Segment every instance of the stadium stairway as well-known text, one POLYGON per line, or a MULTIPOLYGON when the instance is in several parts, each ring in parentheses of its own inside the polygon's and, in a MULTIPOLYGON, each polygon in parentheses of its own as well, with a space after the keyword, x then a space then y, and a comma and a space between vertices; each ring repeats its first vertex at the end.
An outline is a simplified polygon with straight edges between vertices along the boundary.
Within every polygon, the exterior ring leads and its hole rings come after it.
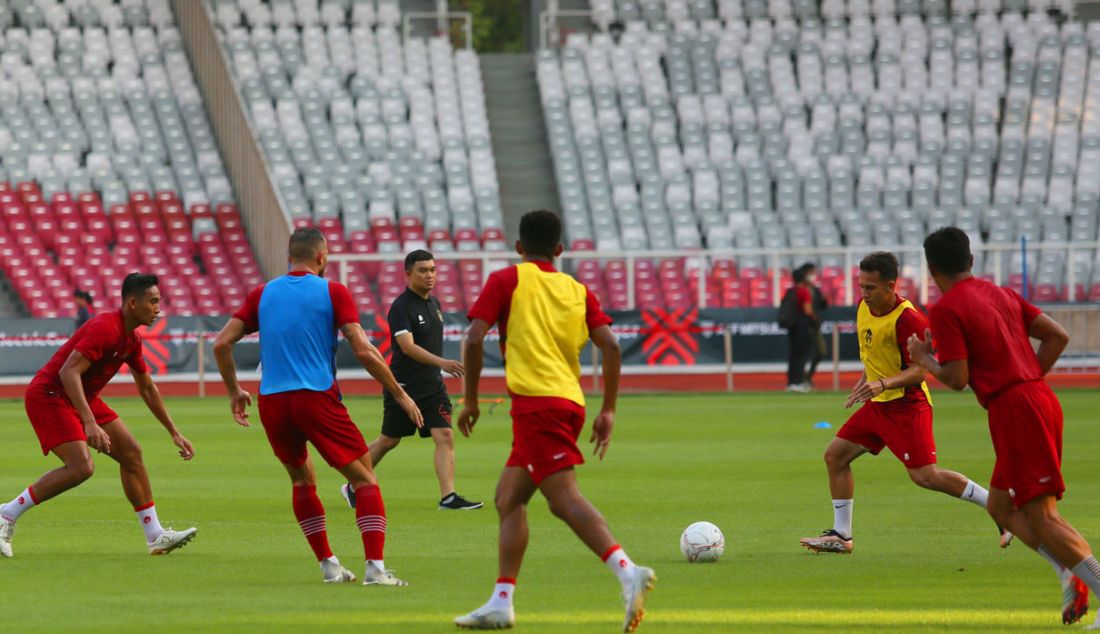
POLYGON ((519 219, 525 211, 542 208, 559 209, 558 191, 546 134, 542 107, 536 82, 532 55, 494 54, 481 54, 480 59, 493 151, 496 158, 506 239, 510 242, 518 238, 519 219))

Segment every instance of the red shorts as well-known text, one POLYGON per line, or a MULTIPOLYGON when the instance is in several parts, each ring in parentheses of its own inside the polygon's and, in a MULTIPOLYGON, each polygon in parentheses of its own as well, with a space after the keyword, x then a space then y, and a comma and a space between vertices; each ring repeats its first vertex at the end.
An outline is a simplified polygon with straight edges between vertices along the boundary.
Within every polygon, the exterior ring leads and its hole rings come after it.
POLYGON ((329 466, 339 469, 349 464, 368 452, 368 448, 360 431, 350 418, 341 400, 339 392, 335 385, 327 391, 299 390, 259 396, 258 402, 260 418, 274 453, 280 461, 293 467, 301 467, 308 457, 306 442, 311 442, 329 466))
POLYGON ((1016 507, 1021 507, 1040 495, 1051 494, 1060 499, 1066 488, 1060 470, 1062 449, 1063 413, 1056 395, 1044 381, 1033 381, 1019 384, 1009 388, 992 399, 988 404, 989 428, 996 456, 991 486, 1008 491, 1016 507))
MULTIPOLYGON (((56 388, 45 383, 32 382, 28 387, 25 397, 25 407, 27 415, 38 438, 44 456, 63 443, 75 441, 87 441, 83 424, 77 411, 65 395, 56 388)), ((97 396, 88 402, 97 423, 101 425, 117 420, 119 417, 101 398, 97 396)))
POLYGON ((837 437, 860 445, 876 456, 885 445, 909 470, 937 463, 936 450, 932 426, 932 407, 927 402, 893 401, 884 403, 869 401, 853 414, 837 433, 837 437))
POLYGON ((584 458, 576 442, 583 427, 585 416, 583 409, 549 408, 533 411, 513 412, 513 446, 505 466, 525 468, 536 486, 545 478, 561 470, 584 463, 584 458))

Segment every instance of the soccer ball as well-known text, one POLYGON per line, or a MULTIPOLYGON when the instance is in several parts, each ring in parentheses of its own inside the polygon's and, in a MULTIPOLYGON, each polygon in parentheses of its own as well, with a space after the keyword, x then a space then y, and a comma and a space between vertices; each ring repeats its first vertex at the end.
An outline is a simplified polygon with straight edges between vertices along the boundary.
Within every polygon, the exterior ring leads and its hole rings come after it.
POLYGON ((689 525, 683 532, 680 539, 680 546, 682 552, 689 562, 713 562, 718 560, 723 553, 725 544, 722 532, 716 525, 705 521, 700 521, 689 525))

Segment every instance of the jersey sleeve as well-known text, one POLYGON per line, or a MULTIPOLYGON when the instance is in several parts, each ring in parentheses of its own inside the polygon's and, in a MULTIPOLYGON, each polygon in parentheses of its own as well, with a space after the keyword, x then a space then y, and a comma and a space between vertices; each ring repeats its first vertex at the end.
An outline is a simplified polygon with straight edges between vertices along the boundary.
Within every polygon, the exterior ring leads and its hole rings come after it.
POLYGON ((501 320, 503 315, 510 304, 512 294, 518 282, 518 273, 515 265, 492 273, 488 278, 480 295, 468 312, 467 317, 471 322, 475 319, 480 319, 491 326, 501 320))
POLYGON ((1038 307, 1031 303, 1014 290, 1008 289, 1008 291, 1019 304, 1021 309, 1025 328, 1029 328, 1031 324, 1042 312, 1038 307))
POLYGON ((107 352, 119 344, 118 335, 106 320, 98 320, 94 322, 89 322, 73 336, 78 338, 73 349, 93 363, 102 359, 107 352))
POLYGON ((387 318, 390 331, 393 337, 397 337, 404 334, 410 334, 412 331, 412 326, 406 302, 399 297, 391 305, 387 318))
POLYGON ((249 292, 243 305, 231 316, 244 322, 246 333, 252 333, 259 330, 259 305, 264 286, 262 285, 256 287, 249 292))
POLYGON ((333 307, 334 321, 334 325, 338 328, 351 323, 359 323, 359 313, 351 294, 347 287, 334 281, 329 281, 329 291, 330 297, 333 307))
POLYGON ((133 373, 142 374, 148 374, 148 369, 143 357, 143 344, 140 336, 136 336, 136 342, 131 349, 129 354, 124 361, 130 368, 133 373))
POLYGON ((613 324, 613 319, 603 311, 598 299, 592 291, 586 287, 586 321, 589 332, 603 326, 613 324))
POLYGON ((957 360, 968 359, 968 353, 961 323, 956 313, 938 304, 932 308, 930 316, 930 323, 937 350, 937 356, 940 364, 957 360))
POLYGON ((919 338, 924 339, 924 331, 928 326, 928 322, 924 315, 914 308, 907 308, 897 319, 895 326, 897 341, 904 365, 907 366, 911 365, 911 360, 908 351, 907 343, 910 336, 916 334, 919 338))

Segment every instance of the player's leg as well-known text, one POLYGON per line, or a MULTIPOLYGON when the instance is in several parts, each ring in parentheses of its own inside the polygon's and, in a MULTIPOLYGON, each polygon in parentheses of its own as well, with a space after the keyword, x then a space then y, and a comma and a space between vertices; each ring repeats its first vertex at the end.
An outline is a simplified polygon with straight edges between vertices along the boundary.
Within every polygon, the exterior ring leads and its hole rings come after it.
POLYGON ((62 466, 48 471, 9 502, 0 507, 0 557, 13 557, 12 544, 16 523, 22 514, 39 504, 77 486, 92 476, 94 472, 94 464, 87 445, 84 441, 69 441, 56 446, 51 450, 62 462, 62 466))
POLYGON ((577 485, 575 469, 567 468, 548 475, 538 485, 540 491, 547 498, 551 512, 570 526, 573 531, 608 567, 617 577, 622 587, 622 594, 626 609, 624 631, 634 631, 643 617, 645 600, 656 578, 652 569, 635 565, 613 537, 603 516, 581 493, 577 485))
POLYGON ((455 460, 454 455, 454 438, 451 423, 451 403, 444 394, 439 400, 425 404, 421 409, 424 415, 424 427, 420 431, 421 436, 430 435, 434 444, 433 460, 441 495, 438 507, 441 510, 475 510, 483 507, 482 502, 467 500, 456 492, 454 481, 455 460))
MULTIPOLYGON (((317 449, 326 462, 346 478, 354 494, 357 526, 361 534, 365 559, 364 585, 383 585, 398 586, 409 585, 385 569, 383 557, 387 524, 384 503, 373 468, 368 447, 358 428, 351 419, 335 388, 324 392, 311 392, 296 401, 297 405, 295 416, 298 421, 297 427, 317 449)), ((383 433, 389 435, 384 426, 383 433)))
MULTIPOLYGON (((1063 623, 1069 625, 1079 620, 1088 612, 1088 589, 1100 597, 1100 567, 1088 543, 1074 527, 1058 513, 1055 494, 1045 494, 1029 501, 1020 508, 1035 536, 1041 545, 1037 551, 1055 568, 1063 588, 1063 623)), ((1100 616, 1097 621, 1086 629, 1100 629, 1100 616)))
POLYGON ((369 444, 369 452, 372 465, 377 466, 388 452, 397 447, 401 441, 400 437, 393 438, 382 433, 374 441, 369 444))
MULTIPOLYGON (((837 436, 831 441, 824 454, 823 458, 826 465, 834 515, 833 528, 824 530, 820 536, 801 538, 800 544, 811 551, 822 552, 851 553, 853 546, 852 524, 854 500, 854 475, 850 466, 853 461, 869 450, 862 444, 837 436)), ((861 408, 842 429, 847 435, 855 428, 861 408)))
POLYGON ((511 465, 505 467, 497 486, 495 501, 499 519, 498 564, 498 578, 488 602, 471 613, 458 617, 454 621, 459 627, 469 629, 501 629, 511 627, 515 621, 513 602, 516 581, 528 543, 529 533, 526 515, 527 504, 537 488, 525 468, 511 465))
POLYGON ((300 451, 305 455, 304 459, 297 459, 282 463, 290 479, 292 487, 292 509, 302 532, 319 563, 324 583, 335 583, 354 582, 356 578, 354 574, 342 566, 332 552, 327 535, 327 524, 324 507, 316 492, 316 476, 314 464, 306 451, 303 439, 300 451))

